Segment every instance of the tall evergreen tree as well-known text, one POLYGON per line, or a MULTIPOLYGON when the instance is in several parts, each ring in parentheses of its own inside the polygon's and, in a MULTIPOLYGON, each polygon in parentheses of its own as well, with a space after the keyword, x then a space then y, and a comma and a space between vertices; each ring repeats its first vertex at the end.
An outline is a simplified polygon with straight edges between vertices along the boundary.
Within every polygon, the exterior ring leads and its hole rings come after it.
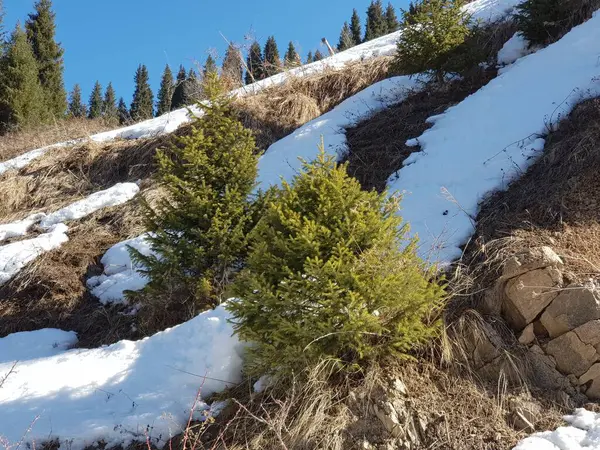
POLYGON ((113 123, 118 121, 119 114, 116 102, 116 94, 111 82, 110 81, 105 92, 102 107, 102 114, 106 121, 113 123))
MULTIPOLYGON (((208 56, 205 63, 203 71, 204 71, 204 77, 207 77, 209 73, 210 74, 216 74, 218 73, 218 69, 216 63, 216 62, 212 55, 208 55, 208 56)), ((190 70, 193 72, 193 69, 190 70)), ((190 78, 188 75, 188 79, 190 78)))
POLYGON ((35 5, 35 12, 29 15, 26 25, 27 37, 31 44, 36 59, 38 63, 40 82, 45 94, 48 111, 56 117, 62 117, 65 113, 67 104, 63 78, 64 67, 63 62, 63 55, 64 51, 60 45, 55 39, 55 14, 52 10, 52 0, 39 0, 35 5))
POLYGON ((4 3, 3 5, 3 0, 0 0, 0 55, 3 55, 6 48, 6 33, 4 25, 5 14, 4 3))
POLYGON ((307 53, 306 64, 310 64, 310 63, 314 62, 314 57, 312 51, 309 51, 308 55, 307 53))
POLYGON ((148 71, 145 65, 140 64, 135 75, 135 89, 130 110, 131 119, 135 122, 148 119, 153 117, 153 104, 154 106, 153 94, 149 82, 149 76, 148 71))
POLYGON ((21 25, 17 24, 8 44, 6 52, 2 59, 2 69, 0 73, 0 121, 3 131, 15 128, 21 128, 45 122, 48 118, 48 110, 44 103, 44 93, 39 81, 38 68, 33 50, 21 25))
MULTIPOLYGON (((175 87, 174 83, 173 74, 168 64, 167 64, 164 70, 162 77, 156 105, 156 115, 160 116, 170 111, 175 87)), ((185 75, 185 69, 184 72, 185 75)))
POLYGON ((70 98, 69 102, 68 109, 69 116, 77 118, 85 117, 87 114, 87 109, 86 105, 82 102, 81 88, 79 84, 75 84, 70 94, 70 98))
POLYGON ((178 109, 189 104, 186 96, 187 88, 187 74, 185 69, 183 65, 181 65, 178 72, 174 90, 172 98, 171 107, 172 110, 178 109))
POLYGON ((367 10, 367 18, 365 36, 364 41, 369 41, 375 38, 385 35, 387 31, 387 24, 383 9, 382 0, 373 0, 367 10))
POLYGON ((232 43, 230 43, 225 54, 223 62, 221 75, 225 83, 226 88, 231 89, 241 87, 243 84, 243 64, 240 50, 232 43))
POLYGON ((351 19, 350 28, 353 40, 355 45, 361 44, 362 40, 362 34, 360 18, 357 10, 354 8, 351 19))
POLYGON ((386 32, 391 33, 397 31, 399 28, 399 23, 394 6, 389 2, 385 13, 386 25, 386 32))
POLYGON ((347 22, 345 22, 341 31, 340 36, 339 42, 337 47, 338 51, 343 51, 355 46, 350 27, 347 22))
POLYGON ((88 118, 93 119, 98 118, 102 116, 103 103, 102 92, 102 88, 100 82, 96 81, 89 100, 89 105, 88 118))
POLYGON ((289 68, 297 67, 301 65, 300 57, 297 52, 293 43, 293 42, 289 41, 288 49, 284 58, 284 67, 289 68))
POLYGON ((266 76, 269 77, 278 73, 281 72, 281 66, 282 66, 279 52, 274 36, 270 36, 267 40, 264 51, 264 57, 266 76))
POLYGON ((257 81, 261 80, 265 78, 264 61, 261 47, 258 42, 254 41, 251 46, 248 52, 247 61, 247 71, 245 80, 247 85, 257 81))
POLYGON ((324 57, 320 50, 316 50, 315 54, 314 55, 314 62, 322 60, 324 57))
POLYGON ((122 96, 119 100, 117 109, 118 111, 118 118, 119 124, 124 125, 129 123, 131 119, 130 118, 129 111, 125 102, 122 96))

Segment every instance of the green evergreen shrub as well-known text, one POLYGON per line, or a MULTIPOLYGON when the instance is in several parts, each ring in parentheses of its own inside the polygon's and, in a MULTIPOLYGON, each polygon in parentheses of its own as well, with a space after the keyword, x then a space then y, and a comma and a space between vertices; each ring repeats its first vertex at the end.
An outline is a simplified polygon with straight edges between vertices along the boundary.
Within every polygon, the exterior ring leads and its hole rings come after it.
POLYGON ((414 5, 407 11, 403 11, 403 32, 397 44, 397 52, 392 70, 398 74, 405 75, 427 72, 435 74, 438 81, 442 81, 445 73, 457 71, 452 64, 452 54, 460 45, 464 43, 469 34, 469 16, 462 10, 463 0, 424 0, 414 5))
POLYGON ((132 256, 151 280, 145 290, 146 298, 164 299, 175 293, 169 301, 197 305, 200 309, 220 303, 223 290, 247 253, 246 236, 254 221, 253 206, 249 199, 254 186, 257 172, 257 160, 255 143, 251 132, 243 127, 232 112, 231 101, 222 89, 216 73, 207 73, 204 89, 210 101, 209 105, 197 104, 206 113, 194 122, 191 134, 178 138, 177 144, 157 154, 158 179, 167 193, 153 209, 147 203, 144 208, 147 229, 154 234, 150 237, 151 246, 160 257, 146 257, 132 249, 132 256))
POLYGON ((251 249, 244 269, 236 278, 232 290, 238 299, 228 304, 235 330, 241 339, 255 343, 248 351, 248 369, 251 374, 284 374, 304 368, 323 359, 336 359, 343 368, 349 369, 375 358, 390 354, 406 357, 409 352, 435 335, 439 329, 435 314, 443 299, 443 290, 430 279, 432 275, 415 253, 416 242, 406 238, 407 228, 397 214, 398 200, 387 200, 385 194, 363 191, 357 181, 347 175, 345 166, 336 166, 334 160, 322 152, 316 161, 305 165, 302 173, 273 193, 260 220, 250 235, 251 249))

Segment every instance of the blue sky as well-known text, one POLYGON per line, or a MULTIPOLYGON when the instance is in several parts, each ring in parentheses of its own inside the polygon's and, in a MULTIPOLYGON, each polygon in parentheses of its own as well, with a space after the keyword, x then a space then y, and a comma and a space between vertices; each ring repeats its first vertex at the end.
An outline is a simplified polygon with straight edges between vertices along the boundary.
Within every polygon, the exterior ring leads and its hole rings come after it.
MULTIPOLYGON (((325 35, 333 45, 337 44, 342 23, 350 18, 353 8, 357 8, 363 21, 370 0, 304 0, 300 1, 278 0, 172 0, 168 1, 154 0, 54 0, 54 9, 57 15, 57 37, 65 50, 65 83, 68 91, 76 83, 81 83, 85 99, 98 79, 104 88, 111 80, 117 92, 129 105, 133 89, 133 77, 139 62, 148 66, 153 89, 156 93, 165 64, 169 63, 175 72, 181 62, 188 68, 196 61, 204 61, 211 48, 222 56, 227 44, 219 33, 236 42, 243 43, 245 35, 252 32, 262 45, 270 34, 275 35, 282 57, 289 41, 293 41, 304 59, 309 50, 323 49, 319 40, 325 35)), ((25 21, 28 12, 33 10, 34 0, 3 0, 6 13, 5 28, 11 31, 18 20, 25 21)), ((398 8, 405 7, 409 0, 393 0, 392 4, 398 8)))

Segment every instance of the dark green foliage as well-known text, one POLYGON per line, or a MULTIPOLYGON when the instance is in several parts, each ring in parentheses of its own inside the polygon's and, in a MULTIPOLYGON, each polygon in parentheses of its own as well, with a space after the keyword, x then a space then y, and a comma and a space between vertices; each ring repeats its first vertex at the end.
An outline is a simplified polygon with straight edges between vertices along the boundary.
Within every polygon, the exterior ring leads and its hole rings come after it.
POLYGON ((122 96, 119 100, 117 110, 118 108, 118 118, 119 124, 124 125, 128 124, 131 122, 131 118, 126 104, 122 96))
MULTIPOLYGON (((156 115, 160 116, 171 111, 171 107, 175 86, 173 74, 168 64, 165 67, 162 77, 160 86, 157 98, 156 107, 156 115)), ((185 74, 185 68, 184 70, 184 76, 185 74)))
POLYGON ((343 51, 355 46, 350 27, 347 22, 345 22, 341 31, 340 36, 339 42, 337 47, 338 51, 343 51))
POLYGON ((387 32, 387 24, 383 9, 382 0, 373 0, 367 10, 367 17, 364 41, 369 41, 375 38, 385 35, 387 32))
POLYGON ((314 55, 314 61, 319 61, 323 59, 324 57, 320 50, 316 50, 315 54, 314 55))
POLYGON ((31 44, 38 66, 40 83, 44 92, 48 112, 56 118, 64 116, 67 105, 66 94, 63 78, 63 55, 64 51, 55 40, 56 27, 55 22, 55 15, 52 9, 52 0, 39 0, 35 5, 35 13, 29 14, 26 24, 27 37, 31 44))
POLYGON ((330 359, 337 360, 342 368, 351 369, 387 355, 403 357, 440 331, 435 312, 443 300, 443 290, 430 280, 433 274, 415 254, 416 243, 406 237, 407 228, 397 215, 398 201, 386 199, 388 195, 362 190, 358 182, 347 174, 345 166, 336 166, 334 159, 321 152, 316 161, 305 165, 303 171, 289 184, 284 182, 282 188, 272 194, 263 214, 250 236, 251 249, 245 267, 234 283, 233 294, 241 300, 228 303, 235 330, 242 340, 255 343, 248 350, 248 370, 250 374, 299 374, 305 367, 330 359))
POLYGON ((102 106, 102 115, 107 123, 117 123, 119 119, 119 113, 116 102, 116 93, 113 87, 111 82, 109 82, 104 95, 102 106))
MULTIPOLYGON (((209 73, 210 74, 218 74, 218 69, 215 60, 212 55, 208 55, 208 56, 205 63, 203 71, 204 76, 207 77, 209 73)), ((192 69, 190 69, 191 73, 195 74, 192 69)), ((188 80, 189 79, 193 78, 190 76, 188 76, 188 80)))
POLYGON ((590 18, 592 14, 600 5, 597 1, 583 0, 527 0, 517 6, 517 12, 516 17, 519 28, 531 45, 543 45, 554 42, 559 39, 573 27, 582 23, 590 18))
POLYGON ((96 81, 88 102, 89 106, 88 117, 90 119, 94 119, 98 118, 102 116, 103 105, 102 90, 100 83, 96 81))
POLYGON ((6 33, 4 25, 5 13, 4 5, 3 0, 0 0, 0 56, 3 55, 6 48, 6 33))
POLYGON ((77 118, 86 117, 87 113, 87 106, 83 103, 82 98, 81 88, 79 84, 75 84, 70 94, 70 98, 68 108, 68 112, 69 116, 77 118))
POLYGON ((130 110, 131 119, 135 122, 152 118, 153 116, 154 103, 153 94, 149 82, 149 77, 148 70, 144 64, 139 65, 135 75, 135 89, 130 110))
POLYGON ((269 77, 278 73, 282 71, 282 66, 279 52, 274 36, 270 36, 267 40, 264 51, 264 64, 265 68, 266 76, 269 77))
POLYGON ((245 77, 246 84, 250 84, 256 81, 264 79, 266 75, 264 68, 264 61, 261 48, 258 42, 254 41, 251 45, 247 57, 247 66, 246 79, 245 77))
POLYGON ((153 298, 164 298, 176 290, 178 304, 190 302, 200 307, 213 306, 221 302, 223 289, 238 268, 247 251, 246 235, 252 224, 253 213, 248 199, 254 187, 257 170, 256 147, 251 133, 235 117, 230 98, 223 92, 216 74, 208 73, 204 88, 210 105, 198 104, 206 113, 194 122, 190 135, 178 138, 178 142, 167 151, 157 152, 158 178, 167 195, 161 199, 155 209, 145 206, 147 229, 155 234, 149 239, 153 248, 161 258, 145 257, 132 250, 135 260, 142 264, 150 282, 145 291, 153 298))
POLYGON ((11 36, 6 52, 2 58, 0 74, 0 123, 3 131, 16 128, 21 128, 46 122, 49 118, 48 109, 45 105, 45 97, 39 80, 37 63, 31 46, 23 29, 18 24, 11 36))
POLYGON ((438 81, 443 81, 445 73, 456 71, 452 66, 453 54, 465 41, 469 35, 469 16, 462 11, 463 0, 424 0, 413 7, 413 12, 403 11, 403 32, 398 41, 396 58, 392 70, 400 74, 414 74, 422 72, 431 72, 435 74, 438 81))
POLYGON ((171 108, 175 110, 193 103, 192 99, 190 83, 189 84, 186 69, 182 66, 180 66, 172 98, 172 103, 171 108))
POLYGON ((314 57, 312 51, 309 51, 308 55, 307 53, 306 64, 310 64, 310 63, 314 62, 314 57))
POLYGON ((386 33, 390 33, 394 32, 398 30, 400 25, 399 24, 394 6, 389 2, 385 13, 386 25, 386 33))
POLYGON ((362 33, 360 19, 358 12, 355 8, 354 10, 351 19, 350 27, 353 40, 355 45, 361 44, 362 40, 362 33))
POLYGON ((223 62, 221 74, 227 89, 233 89, 241 87, 243 84, 243 65, 241 51, 232 43, 230 43, 225 54, 223 62))
POLYGON ((301 64, 300 56, 298 54, 293 43, 294 42, 289 41, 288 49, 284 58, 284 64, 285 68, 292 68, 300 66, 301 64))

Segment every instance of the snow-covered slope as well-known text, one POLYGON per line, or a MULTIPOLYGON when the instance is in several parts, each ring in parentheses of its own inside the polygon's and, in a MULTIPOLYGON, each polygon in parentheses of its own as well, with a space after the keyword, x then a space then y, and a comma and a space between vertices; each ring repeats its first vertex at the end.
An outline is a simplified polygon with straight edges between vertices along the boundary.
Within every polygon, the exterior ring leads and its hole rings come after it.
POLYGON ((76 333, 53 329, 43 329, 31 332, 24 332, 14 333, 4 338, 0 338, 0 365, 6 363, 18 363, 22 361, 52 356, 59 354, 64 352, 76 344, 78 340, 76 333))

